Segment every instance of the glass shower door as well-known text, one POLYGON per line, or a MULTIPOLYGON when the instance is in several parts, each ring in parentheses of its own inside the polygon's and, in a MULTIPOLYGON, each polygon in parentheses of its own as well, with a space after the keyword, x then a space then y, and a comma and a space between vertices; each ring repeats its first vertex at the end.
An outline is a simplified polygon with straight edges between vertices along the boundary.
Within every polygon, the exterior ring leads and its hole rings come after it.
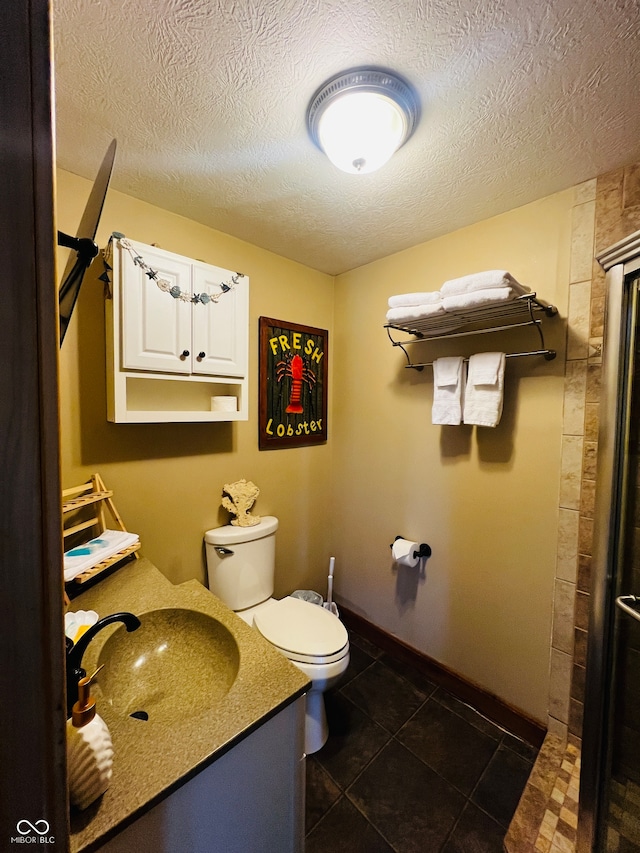
POLYGON ((617 488, 611 496, 611 510, 614 517, 611 538, 610 591, 610 631, 609 676, 605 691, 605 741, 602 768, 602 799, 597 830, 597 850, 609 853, 640 853, 640 302, 638 291, 640 280, 636 279, 629 286, 626 308, 626 341, 623 345, 619 390, 621 396, 617 429, 617 488))

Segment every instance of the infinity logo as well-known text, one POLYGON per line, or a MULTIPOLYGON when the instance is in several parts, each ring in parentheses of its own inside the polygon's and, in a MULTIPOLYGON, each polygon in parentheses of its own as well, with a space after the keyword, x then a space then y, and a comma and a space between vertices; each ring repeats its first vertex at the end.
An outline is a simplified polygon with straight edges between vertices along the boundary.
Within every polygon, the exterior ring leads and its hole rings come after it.
POLYGON ((43 819, 38 821, 34 824, 24 818, 18 822, 16 826, 17 831, 22 835, 26 835, 30 832, 34 832, 40 835, 44 835, 48 833, 50 827, 48 822, 43 819))

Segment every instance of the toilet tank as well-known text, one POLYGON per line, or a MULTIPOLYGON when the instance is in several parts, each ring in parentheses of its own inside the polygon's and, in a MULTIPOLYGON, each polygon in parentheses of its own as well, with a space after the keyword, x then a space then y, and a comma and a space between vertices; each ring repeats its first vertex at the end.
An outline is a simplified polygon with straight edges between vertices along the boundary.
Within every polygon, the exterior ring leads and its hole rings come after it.
POLYGON ((278 527, 278 518, 265 515, 257 525, 246 527, 227 525, 209 530, 205 534, 205 542, 209 589, 234 611, 243 610, 261 603, 272 596, 274 589, 275 551, 275 534, 278 527))

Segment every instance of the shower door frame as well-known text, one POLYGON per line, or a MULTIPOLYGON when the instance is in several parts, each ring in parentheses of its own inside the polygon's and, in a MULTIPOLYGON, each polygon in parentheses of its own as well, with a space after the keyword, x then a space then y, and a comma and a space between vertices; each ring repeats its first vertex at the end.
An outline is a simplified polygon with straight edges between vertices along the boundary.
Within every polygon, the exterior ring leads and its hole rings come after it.
POLYGON ((620 547, 620 523, 624 510, 621 494, 621 483, 624 472, 624 460, 621 455, 627 427, 621 427, 621 418, 625 412, 630 377, 623 360, 623 354, 633 333, 630 320, 631 297, 629 283, 640 273, 640 230, 598 254, 596 258, 606 272, 607 287, 599 416, 596 487, 591 575, 591 587, 584 712, 577 853, 596 853, 597 832, 602 816, 607 767, 607 740, 604 735, 608 727, 609 676, 613 665, 613 650, 615 561, 620 547))

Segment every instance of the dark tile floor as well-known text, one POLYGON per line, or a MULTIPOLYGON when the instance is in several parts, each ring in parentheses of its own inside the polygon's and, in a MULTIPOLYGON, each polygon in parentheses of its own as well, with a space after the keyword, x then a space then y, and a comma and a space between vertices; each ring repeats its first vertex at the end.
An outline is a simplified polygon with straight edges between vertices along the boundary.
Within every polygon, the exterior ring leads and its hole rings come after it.
POLYGON ((338 689, 326 695, 330 737, 324 748, 307 759, 306 853, 458 853, 503 853, 503 839, 537 754, 534 748, 500 728, 407 665, 396 660, 351 631, 351 663, 338 689))

